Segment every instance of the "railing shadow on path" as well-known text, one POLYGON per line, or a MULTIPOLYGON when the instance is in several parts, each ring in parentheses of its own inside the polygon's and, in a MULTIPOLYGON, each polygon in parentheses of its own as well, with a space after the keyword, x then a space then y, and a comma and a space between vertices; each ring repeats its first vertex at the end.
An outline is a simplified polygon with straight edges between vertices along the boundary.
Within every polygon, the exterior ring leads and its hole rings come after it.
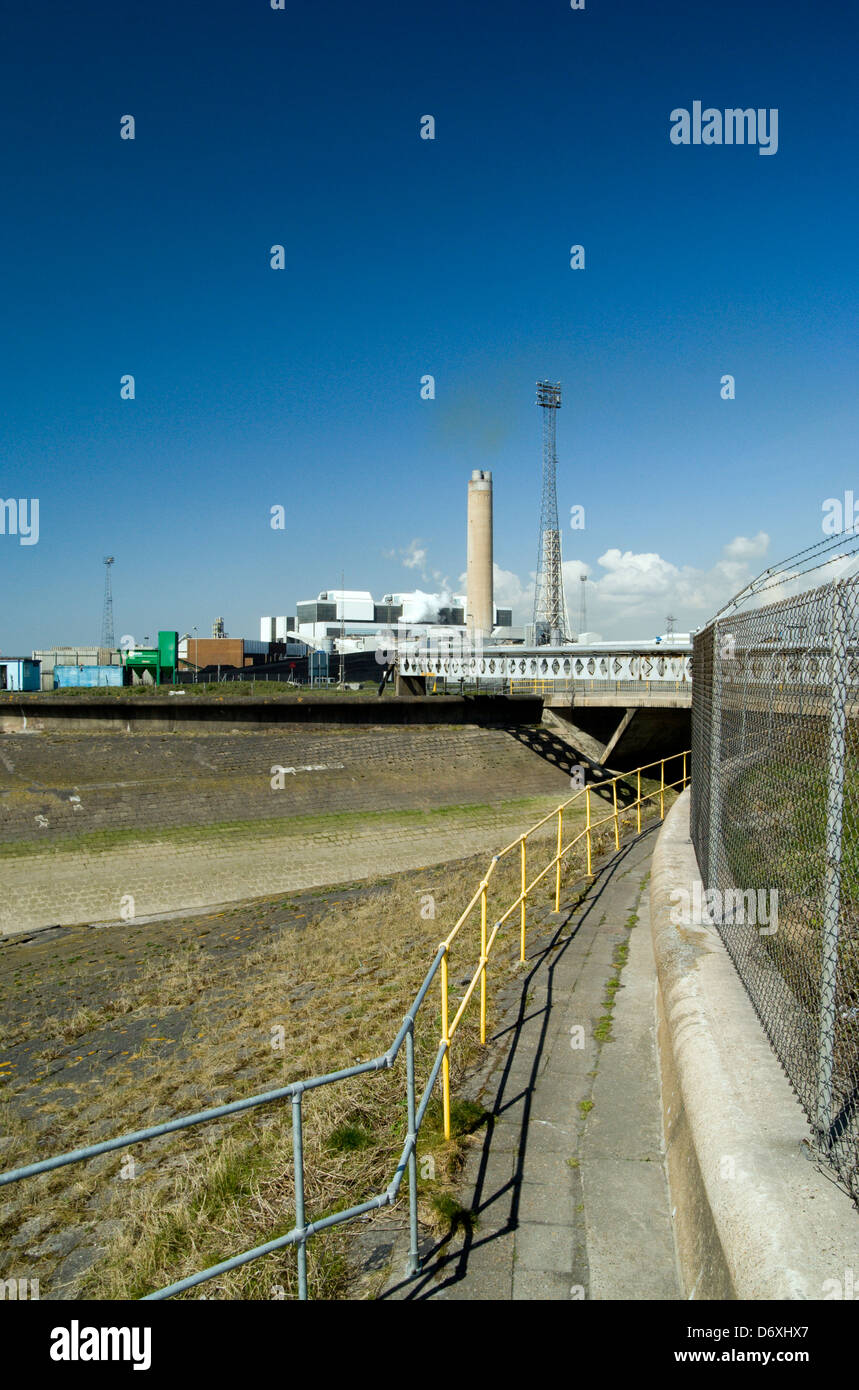
POLYGON ((660 829, 660 821, 632 837, 598 867, 584 900, 569 909, 561 922, 553 923, 552 935, 535 949, 530 970, 522 976, 517 1019, 494 1033, 491 1042, 497 1045, 508 1033, 514 1036, 504 1059, 496 1095, 486 1104, 489 1111, 470 1210, 456 1218, 447 1232, 428 1249, 422 1251, 422 1272, 387 1289, 380 1297, 413 1300, 435 1297, 467 1277, 470 1258, 481 1248, 519 1228, 518 1211, 534 1091, 546 1042, 554 999, 554 977, 558 966, 599 904, 605 890, 623 866, 633 848, 660 829), (506 1111, 523 1102, 514 1174, 503 1186, 484 1192, 496 1125, 506 1111), (524 1025, 542 1014, 542 1023, 525 1085, 511 1079, 524 1025), (510 1211, 506 1221, 483 1235, 479 1234, 480 1216, 501 1200, 509 1193, 510 1211), (545 1004, 529 1013, 527 1000, 533 983, 547 959, 545 1004), (453 1252, 445 1249, 461 1231, 464 1237, 462 1246, 453 1252))

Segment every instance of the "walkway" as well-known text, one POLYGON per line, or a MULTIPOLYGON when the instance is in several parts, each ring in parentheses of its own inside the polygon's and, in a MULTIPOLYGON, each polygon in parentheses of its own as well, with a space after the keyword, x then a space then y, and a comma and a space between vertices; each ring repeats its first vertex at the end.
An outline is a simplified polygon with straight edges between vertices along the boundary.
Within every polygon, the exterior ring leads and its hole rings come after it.
POLYGON ((467 1160, 462 1205, 471 1212, 465 1224, 444 1243, 425 1242, 422 1274, 414 1281, 403 1280, 405 1247, 398 1244, 385 1297, 484 1300, 625 1299, 669 1300, 680 1298, 662 1150, 654 1012, 655 984, 646 883, 656 827, 620 849, 601 869, 585 900, 571 912, 547 915, 548 935, 530 934, 528 972, 509 990, 489 1067, 476 1089, 491 1118, 467 1160), (627 948, 608 1041, 599 1041, 608 983, 627 948))

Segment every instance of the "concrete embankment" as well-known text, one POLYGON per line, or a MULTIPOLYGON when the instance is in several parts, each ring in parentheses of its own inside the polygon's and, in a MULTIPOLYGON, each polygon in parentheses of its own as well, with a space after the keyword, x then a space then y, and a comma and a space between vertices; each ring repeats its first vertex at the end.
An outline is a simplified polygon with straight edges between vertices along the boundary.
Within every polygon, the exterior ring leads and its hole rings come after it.
POLYGON ((8 934, 41 926, 120 919, 124 913, 151 915, 243 900, 253 896, 350 881, 497 849, 569 794, 569 777, 553 746, 541 754, 513 731, 476 727, 297 726, 207 733, 21 732, 0 737, 0 930, 8 934))
POLYGON ((0 701, 0 733, 60 731, 120 732, 234 732, 306 724, 380 726, 403 725, 507 725, 540 723, 543 700, 530 696, 485 696, 402 698, 387 695, 381 698, 274 698, 195 695, 177 688, 176 693, 119 697, 39 695, 8 696, 0 701))
POLYGON ((663 1119, 674 1224, 684 1295, 691 1299, 813 1300, 836 1297, 848 1271, 859 1269, 859 1215, 848 1196, 811 1162, 808 1125, 716 929, 699 920, 678 926, 678 889, 691 895, 700 876, 689 832, 689 792, 685 792, 669 812, 654 851, 650 891, 652 928, 657 972, 657 1007, 663 1119))

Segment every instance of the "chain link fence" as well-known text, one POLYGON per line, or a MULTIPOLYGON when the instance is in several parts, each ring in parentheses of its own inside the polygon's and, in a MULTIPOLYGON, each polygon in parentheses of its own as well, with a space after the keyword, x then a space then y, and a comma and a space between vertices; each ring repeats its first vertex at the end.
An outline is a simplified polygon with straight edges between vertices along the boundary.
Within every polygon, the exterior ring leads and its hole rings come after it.
POLYGON ((799 595, 714 621, 695 637, 692 672, 692 837, 706 893, 702 906, 715 923, 812 1126, 814 1146, 859 1203, 859 763, 859 577, 833 582, 799 595))

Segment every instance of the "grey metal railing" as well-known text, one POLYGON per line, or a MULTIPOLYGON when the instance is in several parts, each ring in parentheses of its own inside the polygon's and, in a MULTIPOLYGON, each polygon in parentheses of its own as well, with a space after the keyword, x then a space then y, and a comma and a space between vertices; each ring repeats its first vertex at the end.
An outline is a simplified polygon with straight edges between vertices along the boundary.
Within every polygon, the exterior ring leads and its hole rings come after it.
POLYGON ((145 1300, 164 1300, 287 1246, 297 1245, 299 1299, 308 1298, 306 1250, 308 1239, 321 1232, 394 1203, 408 1168, 410 1244, 408 1266, 410 1275, 419 1272, 416 1141, 449 1043, 440 1042, 420 1102, 416 1103, 414 1032, 416 1016, 448 949, 441 944, 389 1050, 366 1062, 182 1117, 1 1173, 0 1187, 164 1135, 289 1098, 292 1106, 293 1160, 295 1187, 295 1225, 288 1233, 229 1258, 145 1296, 145 1300), (303 1097, 306 1092, 362 1075, 392 1068, 404 1044, 406 1053, 407 1136, 393 1176, 385 1191, 357 1205, 315 1221, 306 1222, 303 1147, 303 1097))

